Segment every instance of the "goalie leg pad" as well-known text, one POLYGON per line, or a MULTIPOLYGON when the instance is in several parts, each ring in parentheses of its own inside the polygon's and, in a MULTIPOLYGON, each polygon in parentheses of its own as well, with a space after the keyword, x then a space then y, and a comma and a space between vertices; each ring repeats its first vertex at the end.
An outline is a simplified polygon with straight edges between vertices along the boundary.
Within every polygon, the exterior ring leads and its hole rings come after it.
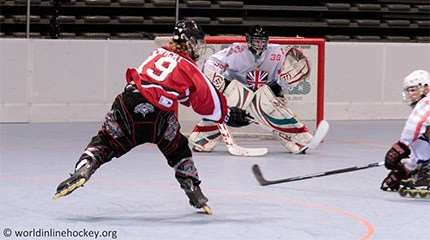
POLYGON ((289 133, 297 133, 308 132, 308 130, 305 126, 303 122, 299 120, 296 116, 287 106, 286 99, 282 98, 276 98, 270 89, 270 86, 264 85, 257 90, 251 106, 251 111, 256 119, 268 126, 279 131, 289 133))
POLYGON ((287 151, 295 154, 304 153, 307 149, 307 145, 309 144, 313 137, 309 132, 300 133, 296 134, 281 134, 278 132, 274 132, 279 138, 281 144, 285 147, 287 151))
POLYGON ((211 152, 220 141, 221 139, 221 134, 216 124, 216 123, 209 121, 201 120, 195 127, 189 137, 189 141, 193 146, 193 150, 199 152, 211 152))
POLYGON ((288 152, 296 154, 303 153, 307 150, 305 146, 303 145, 298 144, 292 141, 290 141, 286 139, 279 137, 281 138, 279 138, 282 145, 287 151, 288 152))
POLYGON ((255 95, 253 91, 248 88, 243 84, 236 80, 233 80, 227 87, 223 93, 227 100, 227 105, 230 107, 238 107, 242 109, 246 110, 251 103, 254 96, 255 95))
POLYGON ((301 153, 305 150, 306 145, 310 143, 313 137, 303 122, 299 120, 296 116, 287 106, 286 100, 282 98, 276 98, 268 86, 263 86, 256 92, 252 103, 250 107, 250 111, 259 122, 273 129, 275 135, 279 136, 282 144, 289 152, 296 153, 301 153))

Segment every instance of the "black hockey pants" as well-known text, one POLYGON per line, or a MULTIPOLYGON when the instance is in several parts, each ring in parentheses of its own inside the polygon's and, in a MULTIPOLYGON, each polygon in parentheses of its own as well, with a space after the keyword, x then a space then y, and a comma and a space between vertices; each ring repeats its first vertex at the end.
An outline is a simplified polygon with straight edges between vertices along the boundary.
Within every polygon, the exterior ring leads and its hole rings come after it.
POLYGON ((133 85, 127 85, 124 91, 116 97, 110 110, 107 114, 104 122, 97 135, 93 137, 80 159, 88 158, 90 153, 101 164, 108 162, 114 157, 120 157, 136 146, 147 142, 156 144, 168 161, 169 166, 173 167, 183 159, 187 158, 191 158, 192 154, 188 144, 188 140, 184 135, 180 133, 180 125, 174 112, 168 112, 160 110, 148 102, 136 89, 133 85))

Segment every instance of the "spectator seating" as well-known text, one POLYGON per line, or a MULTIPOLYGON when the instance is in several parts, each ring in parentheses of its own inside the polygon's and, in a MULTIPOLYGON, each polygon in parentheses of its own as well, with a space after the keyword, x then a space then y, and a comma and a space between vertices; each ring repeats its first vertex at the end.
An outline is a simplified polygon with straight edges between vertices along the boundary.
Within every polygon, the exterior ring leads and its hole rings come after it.
MULTIPOLYGON (((320 1, 306 0, 273 0, 269 1, 253 0, 179 0, 179 18, 192 18, 200 23, 207 34, 215 35, 224 34, 243 34, 251 25, 262 24, 272 35, 285 36, 324 37, 329 41, 386 41, 427 42, 430 37, 430 2, 426 0, 359 0, 355 1, 339 0, 324 0, 320 1)), ((158 34, 169 34, 176 19, 175 0, 31 0, 31 36, 41 37, 80 38, 127 38, 136 39, 148 37, 158 34)), ((27 0, 0 0, 0 25, 0 37, 20 37, 25 32, 27 0)))

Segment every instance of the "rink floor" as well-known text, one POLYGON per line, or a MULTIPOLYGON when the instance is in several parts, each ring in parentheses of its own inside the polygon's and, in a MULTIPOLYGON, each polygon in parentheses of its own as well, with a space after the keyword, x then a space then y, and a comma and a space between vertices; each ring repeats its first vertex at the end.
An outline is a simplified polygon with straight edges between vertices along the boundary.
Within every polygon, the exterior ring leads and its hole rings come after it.
MULTIPOLYGON (((194 157, 202 182, 202 187, 214 212, 212 216, 198 214, 188 203, 185 195, 179 187, 170 168, 154 145, 147 144, 136 148, 120 159, 115 159, 98 170, 87 185, 65 198, 55 201, 51 200, 57 184, 68 176, 81 152, 98 128, 100 123, 0 124, 0 240, 4 237, 5 229, 15 231, 57 230, 64 231, 115 231, 114 235, 98 239, 154 240, 167 239, 177 240, 208 239, 218 240, 327 239, 349 240, 354 239, 430 239, 430 199, 405 199, 394 193, 380 191, 379 186, 387 171, 382 167, 289 183, 263 187, 258 185, 251 171, 252 164, 259 164, 265 176, 270 179, 289 177, 382 161, 386 151, 398 138, 404 121, 331 121, 331 130, 324 143, 316 150, 305 155, 293 155, 284 153, 281 145, 277 141, 263 138, 236 138, 240 145, 248 147, 264 146, 269 148, 269 154, 263 157, 235 157, 228 154, 224 146, 219 145, 213 153, 195 153, 194 157)), ((85 235, 81 238, 42 237, 25 239, 96 239, 85 235)))

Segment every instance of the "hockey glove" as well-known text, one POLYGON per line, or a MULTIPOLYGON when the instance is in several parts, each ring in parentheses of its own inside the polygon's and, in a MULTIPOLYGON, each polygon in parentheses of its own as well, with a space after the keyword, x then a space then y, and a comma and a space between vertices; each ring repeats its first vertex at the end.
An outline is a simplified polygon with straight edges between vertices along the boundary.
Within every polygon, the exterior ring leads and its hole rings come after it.
POLYGON ((394 170, 390 171, 386 178, 385 177, 381 184, 381 190, 386 191, 398 191, 400 187, 401 181, 410 177, 410 173, 403 167, 402 166, 401 170, 394 170))
POLYGON ((282 88, 279 84, 275 83, 270 83, 272 84, 268 85, 273 93, 276 97, 284 97, 282 88))
POLYGON ((241 127, 249 125, 251 120, 254 119, 249 113, 244 110, 237 107, 229 107, 228 113, 224 121, 228 126, 235 127, 241 127))
POLYGON ((399 141, 398 141, 388 150, 385 156, 385 167, 390 170, 400 170, 404 167, 401 166, 401 160, 408 157, 410 153, 410 150, 408 146, 403 143, 399 141))

